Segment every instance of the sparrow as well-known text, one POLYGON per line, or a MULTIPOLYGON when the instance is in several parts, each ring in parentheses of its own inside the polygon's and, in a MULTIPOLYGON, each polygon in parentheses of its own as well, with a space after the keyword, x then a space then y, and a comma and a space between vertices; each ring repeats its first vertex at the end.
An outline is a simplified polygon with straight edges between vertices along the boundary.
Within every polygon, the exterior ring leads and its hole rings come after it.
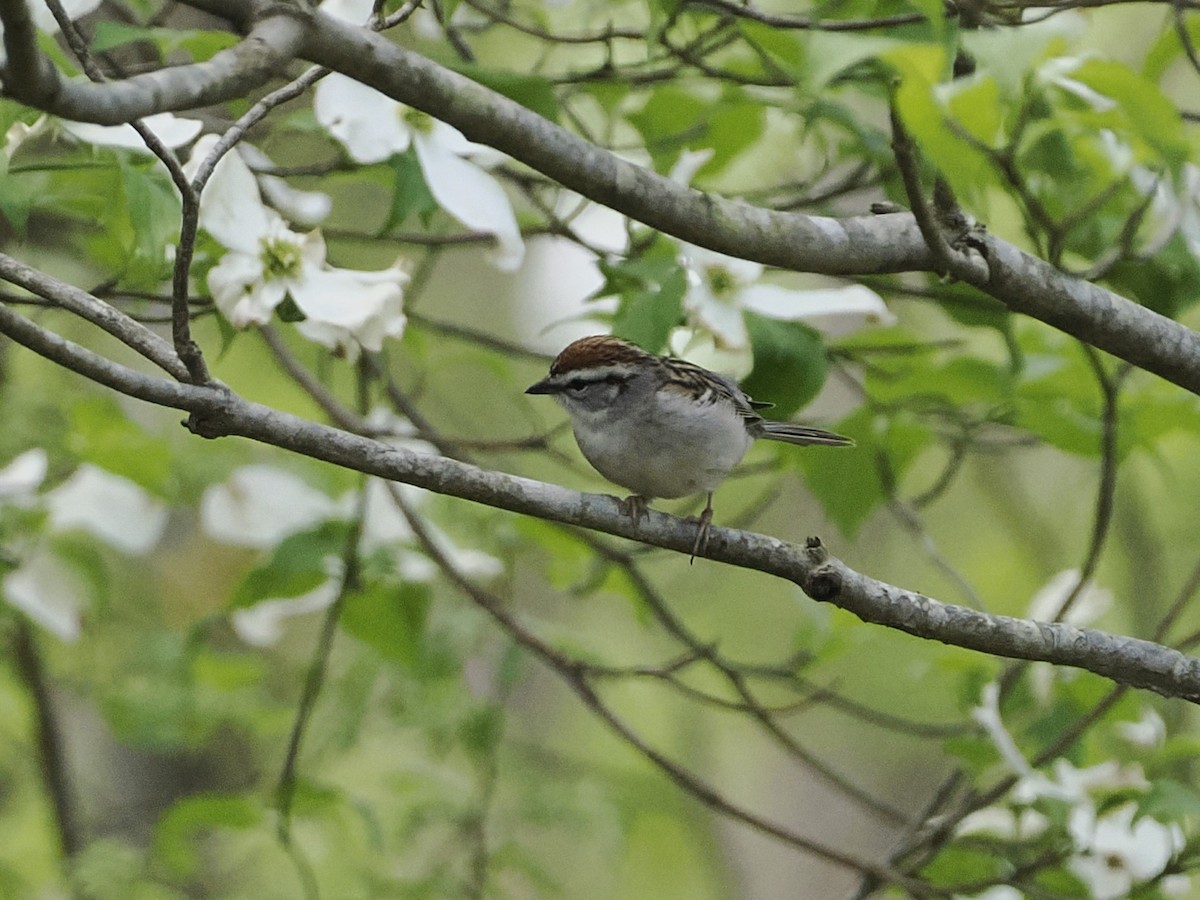
POLYGON ((850 438, 818 428, 764 419, 757 411, 773 405, 752 400, 732 379, 681 359, 652 354, 629 342, 605 334, 576 339, 557 355, 546 377, 529 387, 525 393, 551 395, 562 405, 570 418, 576 442, 587 461, 606 479, 632 492, 621 508, 638 523, 653 498, 673 499, 705 492, 706 500, 691 558, 705 550, 713 514, 712 494, 758 438, 799 445, 854 446, 850 438))

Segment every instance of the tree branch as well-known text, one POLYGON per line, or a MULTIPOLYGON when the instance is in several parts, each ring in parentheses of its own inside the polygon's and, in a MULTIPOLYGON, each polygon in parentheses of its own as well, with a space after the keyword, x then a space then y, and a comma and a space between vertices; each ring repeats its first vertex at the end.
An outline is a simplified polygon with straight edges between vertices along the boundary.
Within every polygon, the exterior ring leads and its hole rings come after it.
MULTIPOLYGON (((696 523, 651 510, 635 524, 614 496, 581 493, 530 479, 482 469, 450 459, 409 451, 313 422, 240 398, 224 387, 180 384, 140 374, 44 329, 0 303, 0 332, 56 363, 121 392, 152 403, 190 411, 187 428, 204 437, 241 436, 350 469, 492 507, 603 532, 686 554, 693 550, 696 523)), ((1200 659, 1152 642, 1059 623, 1044 623, 985 613, 950 604, 863 575, 827 553, 818 538, 810 538, 804 547, 750 532, 712 527, 703 558, 763 572, 793 582, 815 601, 832 603, 866 621, 920 637, 993 655, 1082 668, 1121 683, 1200 704, 1200 659)))
POLYGON ((12 648, 14 665, 29 694, 35 717, 34 729, 38 751, 38 762, 43 782, 52 806, 61 850, 65 859, 77 856, 84 844, 68 775, 64 742, 56 715, 44 664, 37 645, 32 625, 24 616, 16 616, 12 638, 12 648))
MULTIPOLYGON (((856 276, 940 268, 910 213, 833 218, 774 211, 704 193, 619 158, 549 122, 528 109, 369 30, 355 27, 320 13, 303 22, 299 7, 243 3, 239 0, 189 0, 189 5, 254 28, 246 41, 203 64, 167 69, 104 85, 64 83, 32 45, 34 37, 22 0, 0 0, 9 65, 5 88, 20 101, 74 119, 111 124, 159 111, 186 109, 227 99, 263 82, 292 52, 352 77, 460 129, 469 139, 493 146, 578 193, 674 237, 724 253, 786 269, 833 275, 856 276)), ((999 238, 984 234, 977 240, 986 265, 971 267, 966 280, 1015 311, 1028 315, 1200 395, 1200 334, 1101 287, 1071 277, 999 238)))
MULTIPOLYGON (((727 254, 786 269, 832 275, 857 276, 908 271, 935 271, 940 267, 910 213, 834 218, 775 211, 697 191, 614 155, 578 137, 486 87, 371 32, 318 13, 300 52, 305 58, 362 81, 389 96, 455 126, 471 140, 490 145, 590 199, 677 238, 727 254)), ((1013 310, 1035 318, 1200 395, 1200 335, 1170 319, 1103 288, 1071 277, 993 235, 978 235, 979 249, 986 263, 955 273, 1013 310)), ((241 22, 246 12, 237 0, 188 0, 189 5, 241 22)))
POLYGON ((397 489, 390 493, 426 553, 452 583, 483 609, 520 645, 559 675, 575 692, 589 709, 623 740, 648 759, 682 789, 716 812, 743 823, 761 832, 826 860, 887 882, 905 884, 908 880, 892 870, 796 833, 735 804, 687 769, 650 745, 606 704, 591 680, 588 667, 565 656, 523 627, 499 599, 462 574, 440 549, 429 534, 422 521, 397 489))
POLYGON ((16 259, 0 253, 0 278, 25 289, 77 315, 100 328, 164 370, 178 380, 190 381, 187 369, 169 344, 157 334, 112 306, 81 289, 53 278, 16 259))
POLYGON ((8 62, 0 71, 4 94, 22 103, 68 119, 107 125, 123 124, 161 111, 191 109, 239 98, 265 82, 294 57, 311 22, 297 6, 279 2, 238 2, 239 19, 261 16, 241 43, 218 53, 205 62, 162 69, 107 83, 68 82, 36 45, 36 33, 24 0, 0 0, 0 20, 4 25, 4 43, 8 62))

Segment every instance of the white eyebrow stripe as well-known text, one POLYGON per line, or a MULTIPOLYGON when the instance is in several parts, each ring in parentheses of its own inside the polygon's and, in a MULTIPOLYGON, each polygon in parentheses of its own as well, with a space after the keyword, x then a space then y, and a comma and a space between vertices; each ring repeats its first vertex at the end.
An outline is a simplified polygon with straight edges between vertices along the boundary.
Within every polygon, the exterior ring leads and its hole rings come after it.
POLYGON ((589 367, 585 369, 575 369, 560 373, 555 377, 564 381, 576 381, 597 382, 616 377, 624 381, 633 376, 627 367, 612 365, 600 367, 589 367))

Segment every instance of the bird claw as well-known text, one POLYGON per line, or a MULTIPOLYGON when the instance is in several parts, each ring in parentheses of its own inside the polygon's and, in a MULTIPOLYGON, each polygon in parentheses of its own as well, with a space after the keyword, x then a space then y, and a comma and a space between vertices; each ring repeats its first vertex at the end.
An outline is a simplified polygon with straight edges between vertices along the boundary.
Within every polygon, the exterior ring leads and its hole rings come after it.
MULTIPOLYGON (((706 507, 697 518, 698 530, 689 559, 689 564, 693 564, 697 555, 703 555, 707 550, 710 527, 713 516, 710 493, 706 507)), ((620 512, 632 519, 635 530, 640 527, 641 521, 647 513, 649 501, 646 497, 639 495, 631 495, 617 501, 620 512)))
POLYGON ((618 505, 621 513, 631 518, 635 529, 638 528, 647 511, 649 502, 647 498, 639 495, 631 495, 626 498, 618 500, 618 505))
POLYGON ((707 549, 710 528, 713 515, 713 511, 710 504, 704 510, 698 518, 698 531, 689 560, 689 564, 694 564, 694 560, 697 555, 703 555, 707 549))

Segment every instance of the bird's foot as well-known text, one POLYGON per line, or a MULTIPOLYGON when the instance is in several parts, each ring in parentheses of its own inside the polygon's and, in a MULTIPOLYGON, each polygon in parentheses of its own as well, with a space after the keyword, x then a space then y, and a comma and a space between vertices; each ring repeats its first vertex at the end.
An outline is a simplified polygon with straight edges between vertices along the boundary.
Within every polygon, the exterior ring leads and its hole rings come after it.
POLYGON ((689 564, 693 564, 695 558, 698 554, 702 555, 707 549, 710 528, 713 516, 713 512, 710 495, 708 503, 698 518, 698 530, 689 560, 689 564))
POLYGON ((635 529, 639 527, 642 519, 645 515, 648 509, 649 499, 640 495, 631 495, 626 498, 618 501, 620 511, 631 518, 635 529))

